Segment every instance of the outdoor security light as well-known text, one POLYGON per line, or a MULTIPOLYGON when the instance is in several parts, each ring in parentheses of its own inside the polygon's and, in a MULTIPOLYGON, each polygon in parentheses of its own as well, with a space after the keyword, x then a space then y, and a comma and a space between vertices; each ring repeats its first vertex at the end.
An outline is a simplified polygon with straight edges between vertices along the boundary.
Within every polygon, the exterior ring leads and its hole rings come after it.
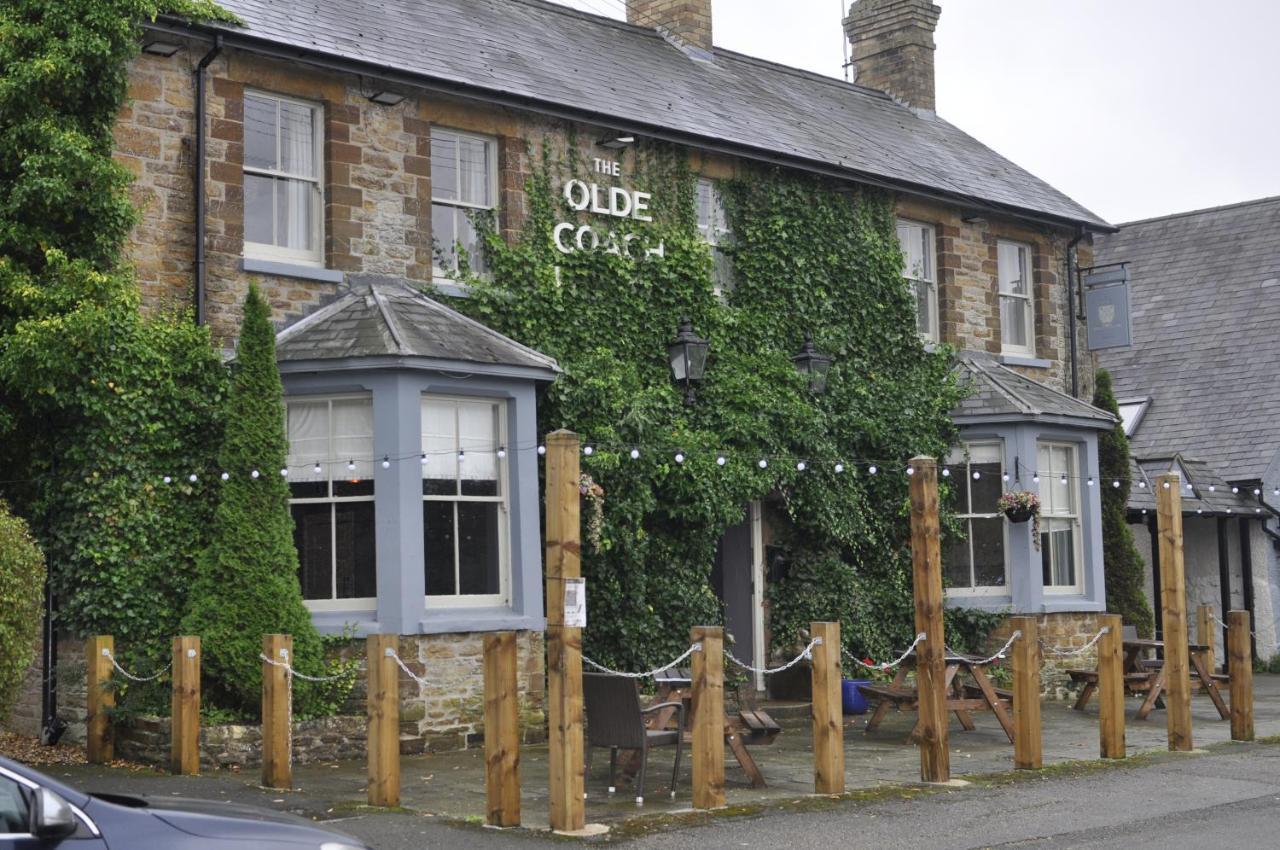
POLYGON ((824 392, 826 386, 828 373, 833 363, 833 358, 820 352, 815 347, 810 334, 806 334, 805 341, 800 351, 792 359, 798 372, 802 375, 808 377, 810 391, 817 394, 824 392))
POLYGON ((685 405, 692 405, 695 400, 695 385, 703 379, 709 347, 709 341, 700 338, 693 333, 689 318, 681 317, 676 339, 667 345, 668 358, 675 382, 683 388, 685 393, 684 400, 685 405))
POLYGON ((145 42, 141 50, 145 53, 162 57, 170 57, 177 53, 183 46, 177 43, 157 40, 145 42))
POLYGON ((596 143, 601 147, 613 150, 620 150, 634 144, 636 140, 635 136, 630 134, 621 133, 614 136, 606 137, 596 143))
POLYGON ((368 96, 369 101, 382 105, 391 106, 397 105, 405 99, 405 95, 395 92, 387 90, 379 90, 368 96))

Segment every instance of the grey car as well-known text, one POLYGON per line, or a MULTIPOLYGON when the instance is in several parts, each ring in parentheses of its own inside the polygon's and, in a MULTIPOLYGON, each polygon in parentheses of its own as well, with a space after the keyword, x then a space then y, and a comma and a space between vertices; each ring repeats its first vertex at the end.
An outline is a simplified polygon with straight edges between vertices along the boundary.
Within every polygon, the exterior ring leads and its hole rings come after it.
POLYGON ((367 846, 356 839, 321 828, 292 815, 228 803, 190 799, 154 799, 104 794, 87 795, 11 760, 0 757, 0 848, 80 850, 223 850, 227 848, 258 848, 275 850, 368 850, 367 846))

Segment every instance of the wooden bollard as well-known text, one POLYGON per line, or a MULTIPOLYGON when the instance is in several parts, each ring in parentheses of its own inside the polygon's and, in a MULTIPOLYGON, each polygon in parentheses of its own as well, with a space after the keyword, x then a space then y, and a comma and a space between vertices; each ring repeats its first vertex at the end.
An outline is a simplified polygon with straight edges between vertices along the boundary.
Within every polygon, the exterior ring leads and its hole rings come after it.
POLYGON ((917 648, 918 731, 922 781, 941 783, 950 781, 949 738, 946 707, 945 654, 940 545, 940 531, 936 460, 918 456, 909 461, 914 472, 910 480, 911 541, 913 564, 913 588, 916 632, 926 636, 917 648))
POLYGON ((289 677, 286 670, 277 664, 293 663, 292 640, 291 635, 271 634, 263 636, 263 654, 276 663, 263 662, 262 667, 262 785, 271 788, 291 788, 291 698, 289 677))
POLYGON ((178 775, 197 775, 200 770, 199 745, 200 727, 201 671, 201 639, 197 636, 177 636, 172 640, 171 750, 171 773, 178 775))
POLYGON ((581 629, 564 625, 565 579, 581 577, 581 559, 579 439, 575 433, 560 430, 546 437, 546 565, 549 797, 550 825, 554 831, 578 832, 585 827, 584 797, 585 793, 581 629))
POLYGON ((1100 625, 1109 630, 1098 640, 1098 688, 1100 757, 1108 759, 1122 759, 1126 757, 1124 673, 1123 668, 1123 625, 1121 615, 1105 615, 1099 619, 1100 625))
POLYGON ((1013 643, 1013 713, 1014 735, 1014 768, 1019 769, 1038 769, 1042 767, 1041 685, 1039 644, 1037 619, 1033 616, 1010 617, 1011 628, 1022 633, 1013 643))
POLYGON ((513 827, 521 825, 521 807, 519 769, 520 753, 517 671, 517 652, 516 633, 511 630, 484 635, 484 677, 486 792, 486 824, 499 827, 513 827))
POLYGON ((86 704, 87 714, 86 747, 88 763, 103 764, 110 762, 114 756, 114 744, 110 713, 115 706, 115 694, 111 687, 114 641, 112 636, 92 636, 86 643, 86 671, 87 681, 86 704))
POLYGON ((690 722, 692 733, 692 798, 694 808, 709 809, 725 806, 724 781, 724 742, 725 726, 723 672, 723 628, 716 626, 700 626, 692 629, 690 639, 692 644, 700 644, 700 650, 692 653, 692 712, 690 722))
POLYGON ((378 634, 366 637, 367 667, 367 720, 368 724, 367 767, 368 776, 367 793, 369 806, 394 807, 399 805, 401 780, 399 741, 399 670, 395 660, 398 649, 398 636, 378 634))
POLYGON ((1254 701, 1250 615, 1248 611, 1237 610, 1229 612, 1227 645, 1229 664, 1230 686, 1230 709, 1231 739, 1239 741, 1251 741, 1255 738, 1253 705, 1254 701))
POLYGON ((1197 607, 1197 643, 1207 647, 1204 656, 1205 670, 1212 674, 1216 669, 1216 626, 1213 606, 1209 604, 1202 604, 1197 607))
POLYGON ((1180 475, 1171 472, 1158 476, 1156 489, 1164 653, 1165 694, 1169 751, 1189 751, 1193 749, 1192 732, 1190 672, 1185 587, 1180 475))
POLYGON ((815 622, 811 624, 812 638, 822 641, 811 649, 813 745, 815 764, 815 794, 842 794, 845 789, 845 772, 841 686, 841 657, 840 624, 836 622, 815 622))

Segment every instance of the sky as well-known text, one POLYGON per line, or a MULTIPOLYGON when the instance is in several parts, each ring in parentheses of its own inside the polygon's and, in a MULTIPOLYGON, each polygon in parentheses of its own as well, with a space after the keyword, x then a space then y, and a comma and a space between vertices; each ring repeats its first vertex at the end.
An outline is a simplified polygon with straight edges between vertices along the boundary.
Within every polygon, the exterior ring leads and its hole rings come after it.
MULTIPOLYGON (((1280 194, 1280 45, 1280 1, 1266 0, 934 0, 943 9, 935 38, 938 114, 1115 224, 1280 194)), ((842 14, 849 0, 713 0, 714 42, 720 47, 838 77, 843 76, 842 14)), ((623 0, 558 0, 586 11, 623 18, 623 0)))

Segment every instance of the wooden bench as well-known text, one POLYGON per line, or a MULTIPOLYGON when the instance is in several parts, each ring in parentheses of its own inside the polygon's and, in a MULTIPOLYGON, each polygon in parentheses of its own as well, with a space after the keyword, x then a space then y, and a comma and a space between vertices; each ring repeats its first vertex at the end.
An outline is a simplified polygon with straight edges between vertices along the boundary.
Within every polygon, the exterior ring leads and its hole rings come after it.
POLYGON ((783 729, 765 712, 761 710, 742 710, 738 717, 742 728, 741 733, 748 743, 753 744, 770 745, 783 729))
MULTIPOLYGON (((1076 701, 1073 705, 1074 710, 1081 711, 1085 708, 1098 686, 1098 672, 1094 670, 1066 670, 1068 675, 1073 683, 1084 685, 1076 701)), ((1131 693, 1147 691, 1150 687, 1150 677, 1148 673, 1125 673, 1124 680, 1125 689, 1131 693)))

